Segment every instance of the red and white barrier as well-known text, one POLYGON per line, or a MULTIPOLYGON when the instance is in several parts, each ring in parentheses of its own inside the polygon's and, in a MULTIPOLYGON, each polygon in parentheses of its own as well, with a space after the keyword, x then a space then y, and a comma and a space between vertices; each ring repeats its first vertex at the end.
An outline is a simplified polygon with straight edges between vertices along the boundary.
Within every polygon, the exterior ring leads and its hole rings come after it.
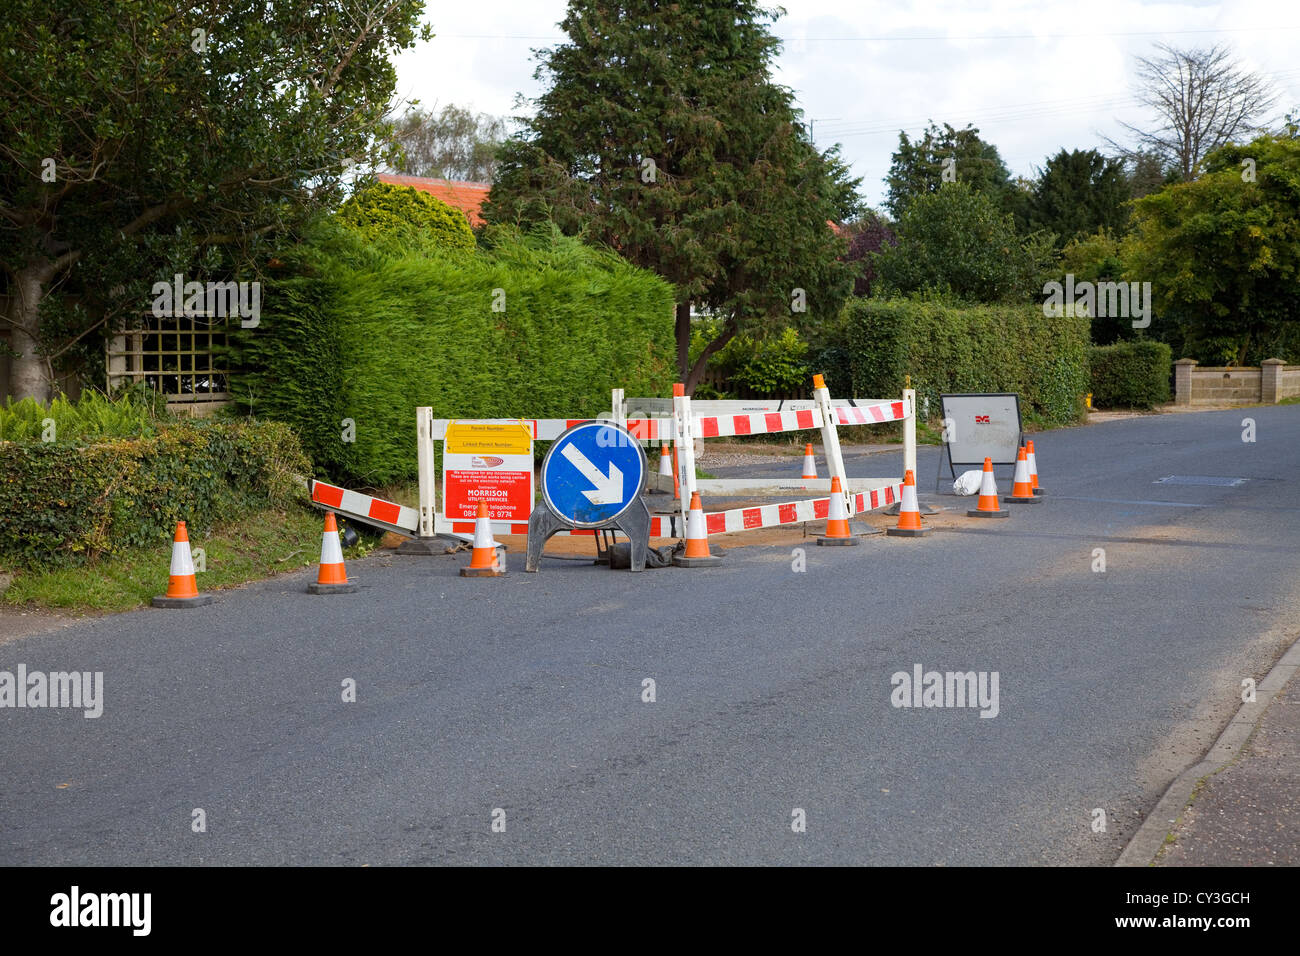
POLYGON ((419 526, 419 515, 416 510, 382 499, 328 484, 314 479, 310 484, 310 497, 312 502, 333 511, 352 516, 403 534, 415 534, 419 526))

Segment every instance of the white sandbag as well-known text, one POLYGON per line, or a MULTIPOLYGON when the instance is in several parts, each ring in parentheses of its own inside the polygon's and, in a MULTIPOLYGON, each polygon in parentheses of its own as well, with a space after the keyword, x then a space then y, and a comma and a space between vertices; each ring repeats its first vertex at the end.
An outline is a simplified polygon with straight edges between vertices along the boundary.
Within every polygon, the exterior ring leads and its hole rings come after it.
POLYGON ((954 482, 953 487, 955 495, 968 496, 976 494, 980 488, 982 480, 982 469, 974 469, 963 472, 954 482))

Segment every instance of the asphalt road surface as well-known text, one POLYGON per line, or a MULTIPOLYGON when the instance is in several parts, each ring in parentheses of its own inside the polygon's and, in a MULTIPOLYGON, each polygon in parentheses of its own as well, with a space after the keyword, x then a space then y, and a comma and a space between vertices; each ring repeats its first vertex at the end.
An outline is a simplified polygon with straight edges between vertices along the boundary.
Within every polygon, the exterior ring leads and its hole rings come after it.
MULTIPOLYGON (((1035 436, 1047 502, 1018 508, 1005 522, 963 518, 970 499, 932 498, 947 508, 928 539, 865 538, 858 548, 819 548, 793 533, 785 545, 729 548, 723 568, 629 573, 551 558, 530 575, 515 552, 507 578, 460 579, 466 556, 374 557, 350 565, 357 594, 314 597, 302 573, 223 593, 211 607, 116 615, 0 644, 0 670, 104 672, 103 715, 92 720, 71 709, 0 709, 0 864, 408 864, 587 863, 1110 864, 1171 780, 1202 754, 1239 703, 1241 680, 1261 676, 1300 627, 1300 406, 1136 418, 1035 436), (997 673, 997 709, 892 706, 893 674, 924 670, 997 673), (1236 485, 1158 483, 1168 475, 1247 479, 1236 485), (1244 417, 1256 420, 1256 442, 1242 441, 1244 417), (344 701, 346 680, 355 681, 356 702, 344 701)), ((850 474, 898 475, 901 453, 850 458, 850 474)), ((932 490, 936 450, 921 449, 921 491, 932 490)))

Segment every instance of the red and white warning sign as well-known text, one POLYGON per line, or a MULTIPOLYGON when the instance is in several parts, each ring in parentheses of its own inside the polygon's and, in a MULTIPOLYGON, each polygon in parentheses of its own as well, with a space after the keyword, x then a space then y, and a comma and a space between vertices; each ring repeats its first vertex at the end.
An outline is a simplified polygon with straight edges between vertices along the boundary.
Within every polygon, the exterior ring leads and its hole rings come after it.
POLYGON ((486 500, 490 517, 494 520, 528 522, 534 503, 532 430, 526 422, 482 422, 456 421, 448 424, 444 440, 443 481, 444 513, 449 520, 474 520, 480 500, 486 500))

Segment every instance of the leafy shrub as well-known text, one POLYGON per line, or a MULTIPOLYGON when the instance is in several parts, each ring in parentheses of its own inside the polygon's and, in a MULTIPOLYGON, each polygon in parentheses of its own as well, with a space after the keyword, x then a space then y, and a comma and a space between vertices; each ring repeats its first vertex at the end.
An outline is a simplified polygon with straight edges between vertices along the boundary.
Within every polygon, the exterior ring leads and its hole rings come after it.
POLYGON ((1084 316, 1046 319, 1040 306, 1015 304, 964 306, 937 299, 855 299, 846 305, 842 321, 854 396, 884 398, 900 394, 908 374, 920 400, 938 413, 940 394, 962 392, 1018 392, 1025 419, 1046 425, 1077 422, 1083 411, 1083 398, 1088 389, 1088 319, 1084 316))
POLYGON ((169 540, 179 519, 201 529, 244 512, 287 503, 297 494, 295 477, 311 469, 293 433, 282 423, 187 421, 161 425, 142 437, 76 441, 0 441, 0 559, 21 565, 54 567, 78 565, 129 546, 169 540))
POLYGON ((1171 349, 1167 344, 1148 340, 1140 340, 1090 348, 1089 353, 1093 399, 1094 406, 1104 408, 1146 408, 1170 402, 1171 349))
POLYGON ((355 230, 367 241, 397 248, 426 245, 470 252, 475 246, 475 239, 464 214, 430 195, 411 187, 379 182, 375 182, 357 193, 342 205, 336 217, 340 223, 355 230))

